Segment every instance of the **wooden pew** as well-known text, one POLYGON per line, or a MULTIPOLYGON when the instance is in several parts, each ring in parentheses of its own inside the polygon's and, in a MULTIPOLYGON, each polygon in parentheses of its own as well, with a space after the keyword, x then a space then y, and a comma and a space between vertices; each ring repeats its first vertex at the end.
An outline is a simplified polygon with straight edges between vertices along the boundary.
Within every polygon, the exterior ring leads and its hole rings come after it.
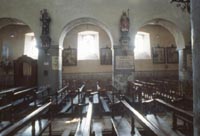
MULTIPOLYGON (((132 136, 131 127, 130 123, 125 118, 121 117, 117 116, 119 117, 111 118, 112 128, 112 136, 132 136)), ((137 129, 135 127, 134 132, 135 132, 134 136, 141 136, 137 129)))
POLYGON ((76 90, 79 92, 68 92, 68 95, 70 99, 70 102, 66 103, 66 105, 62 108, 64 109, 61 109, 59 113, 61 115, 59 115, 60 117, 65 116, 66 112, 70 110, 71 109, 72 109, 72 113, 74 113, 75 105, 76 107, 79 103, 83 103, 85 98, 85 94, 84 90, 85 84, 82 84, 82 86, 76 90))
POLYGON ((160 99, 155 99, 156 106, 160 105, 163 106, 173 112, 173 120, 172 125, 173 129, 178 129, 177 120, 178 119, 182 120, 184 123, 184 125, 188 124, 188 127, 190 128, 188 128, 190 135, 193 130, 193 122, 194 114, 190 112, 186 111, 183 110, 179 108, 174 106, 171 104, 164 101, 160 99))
POLYGON ((10 103, 10 98, 13 93, 19 91, 23 89, 25 89, 25 87, 14 87, 16 88, 5 89, 7 90, 2 90, 0 93, 0 105, 4 105, 10 103))
POLYGON ((40 106, 48 102, 49 101, 50 91, 50 87, 48 86, 41 86, 41 88, 40 86, 36 92, 36 102, 37 106, 40 106))
POLYGON ((101 109, 100 113, 101 111, 101 115, 109 115, 111 111, 109 107, 109 103, 112 102, 108 100, 110 99, 106 97, 107 92, 108 90, 106 89, 109 89, 105 87, 107 86, 101 82, 103 81, 99 82, 101 81, 97 81, 96 83, 97 87, 98 97, 102 111, 101 109))
POLYGON ((157 98, 164 99, 165 101, 172 102, 177 100, 183 97, 182 92, 180 90, 179 85, 179 81, 175 81, 159 80, 152 80, 153 82, 157 84, 158 88, 157 94, 157 98))
POLYGON ((23 117, 24 113, 22 112, 27 112, 27 109, 30 109, 29 105, 32 101, 33 102, 35 103, 33 108, 35 107, 36 103, 35 104, 36 99, 35 95, 36 87, 31 87, 33 88, 30 88, 14 92, 13 91, 6 95, 3 99, 4 99, 10 103, 5 103, 5 104, 1 106, 1 110, 0 112, 1 116, 3 116, 5 121, 6 120, 12 122, 17 120, 18 118, 23 117), (9 117, 5 117, 5 116, 10 115, 9 117), (15 112, 15 116, 13 115, 15 112))
POLYGON ((78 89, 78 103, 83 103, 84 102, 85 94, 85 83, 83 83, 83 85, 79 88, 78 89))
POLYGON ((105 113, 110 113, 111 111, 109 107, 108 102, 105 101, 103 97, 100 97, 101 104, 105 113))
POLYGON ((86 118, 82 119, 84 120, 80 119, 80 120, 77 127, 76 131, 75 136, 90 136, 91 134, 91 128, 92 118, 93 110, 93 106, 91 102, 89 102, 88 110, 87 113, 86 118))
POLYGON ((131 123, 132 131, 131 131, 133 135, 135 133, 134 129, 135 130, 134 120, 138 120, 137 121, 147 132, 148 130, 148 134, 152 136, 169 136, 169 134, 164 133, 161 129, 153 125, 145 118, 136 110, 131 106, 124 100, 122 100, 121 103, 122 103, 122 107, 124 107, 127 112, 131 114, 130 115, 132 118, 132 125, 131 123))
POLYGON ((123 114, 121 118, 120 116, 120 120, 119 118, 118 120, 119 116, 117 118, 115 117, 112 118, 111 121, 113 125, 113 135, 120 136, 125 136, 123 135, 130 136, 131 136, 135 134, 139 136, 142 135, 136 128, 134 123, 136 119, 137 121, 143 128, 148 135, 155 136, 169 136, 169 134, 165 134, 161 129, 153 125, 143 116, 136 110, 124 100, 121 101, 121 106, 120 106, 123 111, 124 114, 126 113, 127 114, 131 117, 131 124, 128 123, 124 117, 126 116, 124 115, 123 114))
POLYGON ((180 92, 178 88, 178 82, 174 82, 155 80, 152 79, 151 81, 146 81, 136 80, 133 82, 128 83, 133 85, 131 86, 134 86, 135 83, 139 83, 143 85, 142 89, 142 99, 147 100, 154 98, 158 98, 166 100, 164 101, 172 102, 176 101, 182 98, 183 97, 180 92))
POLYGON ((12 98, 13 112, 17 113, 15 112, 21 112, 21 110, 23 110, 27 108, 31 108, 29 107, 30 106, 29 104, 33 102, 34 102, 34 107, 31 107, 34 108, 36 107, 36 95, 37 87, 34 87, 30 88, 16 92, 12 95, 12 98))
POLYGON ((12 104, 6 104, 8 105, 1 106, 0 109, 0 132, 7 128, 8 127, 13 123, 8 120, 12 120, 12 104), (5 113, 9 113, 10 114, 5 114, 5 113), (4 117, 7 116, 6 118, 4 117))
POLYGON ((128 91, 126 95, 125 93, 125 99, 130 103, 138 102, 141 103, 142 101, 142 96, 143 92, 145 89, 144 90, 144 85, 140 83, 134 82, 130 82, 129 80, 128 85, 128 91))
POLYGON ((65 86, 57 91, 56 92, 55 97, 54 95, 55 98, 53 100, 53 107, 55 108, 53 108, 55 113, 56 113, 60 110, 61 110, 63 106, 66 102, 67 97, 68 93, 67 91, 68 89, 68 85, 65 86))
MULTIPOLYGON (((30 131, 29 135, 35 136, 36 135, 41 135, 46 128, 49 127, 49 135, 51 136, 51 118, 50 116, 48 121, 44 127, 39 129, 41 131, 36 132, 35 130, 36 130, 35 126, 35 122, 42 114, 44 112, 49 109, 50 109, 51 103, 52 102, 50 102, 46 104, 41 107, 39 107, 39 108, 35 110, 24 118, 18 121, 8 128, 0 133, 1 136, 9 136, 16 135, 16 133, 20 130, 24 128, 30 123, 31 123, 32 127, 31 131, 30 131)), ((23 132, 22 134, 20 133, 19 135, 23 135, 23 132)), ((25 135, 27 136, 27 134, 25 135)))

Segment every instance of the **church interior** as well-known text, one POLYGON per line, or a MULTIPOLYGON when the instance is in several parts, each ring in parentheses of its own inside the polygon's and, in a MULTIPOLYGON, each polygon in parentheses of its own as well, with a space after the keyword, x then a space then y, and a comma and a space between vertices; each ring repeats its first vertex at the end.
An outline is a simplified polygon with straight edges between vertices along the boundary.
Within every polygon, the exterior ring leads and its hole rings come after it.
POLYGON ((200 8, 200 2, 196 0, 111 0, 83 0, 15 0, 11 1, 1 0, 0 5, 0 136, 126 136, 200 136, 200 86, 199 82, 200 76, 200 22, 199 18, 200 8))

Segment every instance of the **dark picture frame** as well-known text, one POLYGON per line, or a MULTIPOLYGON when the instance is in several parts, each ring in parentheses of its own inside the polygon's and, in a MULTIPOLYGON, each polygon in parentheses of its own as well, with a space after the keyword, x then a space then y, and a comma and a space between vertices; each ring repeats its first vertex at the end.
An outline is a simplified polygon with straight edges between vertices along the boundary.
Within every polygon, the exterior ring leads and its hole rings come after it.
POLYGON ((68 48, 63 50, 62 56, 63 60, 62 59, 63 66, 76 66, 77 64, 77 49, 75 48, 69 48, 71 47, 68 48))
POLYGON ((153 47, 152 49, 152 53, 153 63, 156 64, 164 64, 165 62, 165 48, 163 47, 153 47))
POLYGON ((100 51, 100 61, 101 65, 112 65, 112 52, 111 48, 107 47, 105 48, 101 48, 100 51))
POLYGON ((178 63, 178 50, 177 52, 176 47, 167 47, 166 49, 167 59, 167 63, 178 63))

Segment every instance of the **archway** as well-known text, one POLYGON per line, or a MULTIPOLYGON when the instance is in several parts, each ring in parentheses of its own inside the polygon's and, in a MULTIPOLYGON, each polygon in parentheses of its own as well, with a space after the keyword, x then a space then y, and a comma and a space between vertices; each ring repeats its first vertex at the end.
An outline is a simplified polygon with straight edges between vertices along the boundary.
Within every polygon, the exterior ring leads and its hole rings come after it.
POLYGON ((36 58, 37 56, 37 50, 35 37, 33 32, 29 26, 22 21, 14 18, 0 18, 0 54, 1 52, 0 59, 1 64, 0 67, 0 75, 6 78, 0 78, 2 79, 0 85, 1 87, 5 88, 14 86, 14 68, 13 61, 17 59, 23 55, 27 55, 34 54, 33 49, 33 47, 36 51, 36 58))
POLYGON ((110 31, 107 27, 106 25, 99 21, 93 18, 89 18, 88 17, 84 18, 79 18, 72 21, 67 24, 64 28, 60 36, 59 41, 59 47, 61 47, 62 49, 63 45, 64 39, 67 33, 75 27, 83 24, 89 24, 98 26, 104 30, 108 35, 111 41, 111 45, 113 46, 113 39, 112 35, 110 31))
POLYGON ((134 51, 135 57, 135 68, 136 66, 135 77, 138 78, 167 78, 172 77, 177 79, 179 76, 180 59, 179 50, 181 50, 186 47, 185 46, 185 41, 182 33, 178 28, 176 25, 171 22, 164 19, 154 19, 150 21, 148 21, 144 24, 138 29, 138 32, 135 37, 135 40, 139 40, 136 38, 143 38, 144 42, 145 43, 143 49, 138 47, 142 44, 136 45, 139 43, 135 43, 135 47, 134 51), (160 55, 158 55, 158 50, 160 55), (142 50, 143 52, 140 51, 142 50))
POLYGON ((142 26, 149 24, 154 25, 159 25, 165 28, 172 34, 175 39, 177 50, 182 49, 186 48, 185 47, 185 42, 183 34, 179 28, 172 22, 165 19, 160 18, 157 18, 153 19, 144 23, 142 26))
MULTIPOLYGON (((72 21, 66 25, 61 34, 59 41, 59 46, 65 50, 69 49, 69 48, 77 50, 77 54, 78 54, 80 55, 79 52, 79 43, 78 39, 79 35, 82 35, 82 38, 86 36, 83 36, 88 33, 89 34, 94 36, 95 33, 98 34, 98 46, 99 58, 97 59, 92 58, 88 59, 81 59, 77 56, 77 61, 76 65, 65 65, 63 60, 63 69, 62 71, 63 79, 72 79, 77 78, 86 80, 93 79, 112 79, 112 62, 108 64, 102 64, 101 61, 101 54, 102 50, 107 49, 111 50, 113 46, 113 39, 111 34, 109 30, 106 26, 106 25, 99 21, 95 19, 91 18, 80 18, 72 21)), ((112 59, 112 53, 111 55, 111 61, 112 59)))

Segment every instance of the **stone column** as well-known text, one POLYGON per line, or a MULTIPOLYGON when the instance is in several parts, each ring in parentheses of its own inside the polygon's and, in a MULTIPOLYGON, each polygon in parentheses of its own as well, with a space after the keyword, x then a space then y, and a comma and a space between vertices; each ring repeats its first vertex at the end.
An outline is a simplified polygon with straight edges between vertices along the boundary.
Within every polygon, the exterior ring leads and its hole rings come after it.
POLYGON ((192 51, 193 57, 192 55, 193 63, 193 103, 194 121, 194 136, 200 136, 200 82, 199 84, 200 80, 200 16, 199 18, 200 12, 200 4, 199 0, 191 0, 191 21, 192 39, 192 51))
POLYGON ((180 50, 178 50, 179 60, 179 80, 181 81, 185 79, 185 71, 184 58, 184 50, 182 49, 180 50))
POLYGON ((129 17, 129 10, 128 8, 127 12, 123 12, 120 19, 120 37, 119 42, 120 40, 120 45, 114 46, 114 62, 113 79, 114 85, 118 91, 119 91, 124 94, 126 93, 127 87, 127 82, 134 79, 134 59, 133 46, 130 45, 129 28, 130 24, 129 17))
POLYGON ((50 94, 53 94, 56 90, 62 86, 62 75, 61 64, 62 66, 61 59, 61 53, 62 49, 60 49, 59 50, 58 45, 52 45, 50 49, 48 51, 46 55, 43 49, 41 49, 39 50, 38 65, 38 86, 50 86, 50 94))
POLYGON ((182 49, 178 51, 179 55, 179 80, 182 81, 187 81, 192 80, 192 67, 190 58, 191 56, 191 48, 190 46, 186 46, 186 48, 184 49, 182 49))
POLYGON ((133 81, 134 77, 134 63, 133 48, 129 46, 122 47, 124 46, 120 45, 118 46, 114 46, 114 64, 113 77, 114 85, 118 91, 119 90, 122 94, 126 93, 127 87, 127 82, 129 81, 133 81), (133 53, 128 53, 127 55, 127 52, 131 52, 133 53))
POLYGON ((179 55, 179 79, 180 83, 179 85, 181 86, 179 86, 183 95, 186 95, 191 94, 191 89, 189 89, 193 86, 191 85, 192 81, 192 67, 191 50, 191 46, 186 46, 186 48, 184 49, 182 49, 178 51, 179 55))

